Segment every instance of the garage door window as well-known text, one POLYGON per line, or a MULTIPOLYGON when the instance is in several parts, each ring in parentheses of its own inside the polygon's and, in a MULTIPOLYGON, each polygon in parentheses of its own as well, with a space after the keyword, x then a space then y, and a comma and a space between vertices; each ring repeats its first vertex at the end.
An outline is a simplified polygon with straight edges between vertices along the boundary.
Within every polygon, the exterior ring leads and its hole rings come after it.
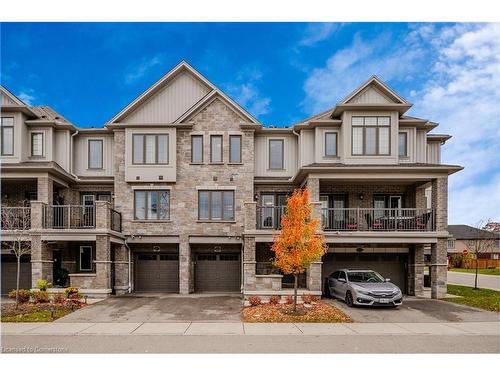
POLYGON ((80 256, 79 261, 80 259, 79 266, 80 264, 79 270, 82 271, 92 271, 92 247, 90 246, 80 246, 80 256))
POLYGON ((239 259, 239 255, 237 254, 220 254, 219 257, 220 260, 223 261, 238 261, 239 259))
POLYGON ((179 257, 178 258, 178 254, 161 254, 160 256, 160 260, 163 261, 178 261, 179 257))
POLYGON ((216 261, 217 259, 217 255, 213 254, 200 254, 197 256, 197 260, 200 261, 216 261))

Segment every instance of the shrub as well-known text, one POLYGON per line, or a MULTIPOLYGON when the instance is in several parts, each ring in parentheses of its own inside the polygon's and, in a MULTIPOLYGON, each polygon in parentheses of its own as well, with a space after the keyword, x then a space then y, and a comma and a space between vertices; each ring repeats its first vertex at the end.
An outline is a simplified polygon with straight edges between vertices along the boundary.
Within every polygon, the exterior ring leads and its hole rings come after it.
POLYGON ((81 297, 79 292, 78 288, 74 287, 69 287, 65 289, 65 292, 66 298, 72 299, 81 297))
MULTIPOLYGON (((18 302, 20 303, 24 303, 29 302, 30 298, 30 291, 25 289, 20 289, 19 291, 19 295, 18 302)), ((12 290, 12 291, 8 293, 8 297, 14 300, 16 299, 16 290, 12 290)))
POLYGON ((33 297, 35 303, 48 303, 49 301, 49 296, 47 291, 41 290, 40 291, 36 291, 32 293, 32 297, 33 297))
POLYGON ((261 300, 260 297, 256 296, 252 296, 250 297, 249 298, 249 302, 251 306, 259 306, 261 304, 261 300))
POLYGON ((61 268, 55 271, 54 277, 54 281, 55 285, 57 285, 63 287, 67 285, 69 277, 69 272, 67 269, 61 268))
POLYGON ((277 305, 278 304, 280 300, 280 296, 274 295, 270 297, 269 303, 273 305, 277 305))
POLYGON ((285 303, 289 304, 293 304, 294 300, 293 296, 287 296, 286 300, 287 302, 285 303))
POLYGON ((316 296, 307 294, 305 295, 303 295, 302 298, 303 302, 307 304, 312 304, 310 303, 315 302, 319 299, 316 296))
POLYGON ((36 283, 38 289, 40 289, 40 291, 45 291, 53 285, 46 280, 42 279, 38 279, 36 283))
POLYGON ((66 298, 64 293, 60 292, 58 292, 53 295, 53 303, 57 304, 61 304, 65 302, 66 298))
POLYGON ((453 254, 451 257, 451 261, 452 267, 456 268, 460 268, 461 267, 463 258, 461 254, 453 254))

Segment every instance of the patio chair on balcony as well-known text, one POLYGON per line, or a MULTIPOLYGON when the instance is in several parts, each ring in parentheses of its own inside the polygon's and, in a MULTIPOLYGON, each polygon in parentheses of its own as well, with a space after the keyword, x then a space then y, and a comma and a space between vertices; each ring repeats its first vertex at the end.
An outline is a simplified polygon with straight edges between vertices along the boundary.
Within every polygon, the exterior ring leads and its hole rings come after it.
POLYGON ((366 221, 369 229, 374 230, 379 230, 383 229, 383 224, 377 221, 373 221, 372 216, 368 213, 366 213, 365 216, 366 221))
POLYGON ((355 219, 354 218, 350 218, 346 226, 348 230, 357 230, 358 226, 358 225, 355 219))
POLYGON ((431 212, 427 212, 417 217, 415 225, 416 225, 416 229, 421 230, 425 230, 427 227, 428 221, 429 221, 431 216, 431 212))

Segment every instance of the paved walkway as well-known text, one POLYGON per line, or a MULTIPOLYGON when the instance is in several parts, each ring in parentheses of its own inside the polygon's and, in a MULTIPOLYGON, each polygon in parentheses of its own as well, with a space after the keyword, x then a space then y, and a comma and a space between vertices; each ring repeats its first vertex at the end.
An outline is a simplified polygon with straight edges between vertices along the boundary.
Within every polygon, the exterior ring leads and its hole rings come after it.
MULTIPOLYGON (((450 270, 447 274, 447 282, 450 284, 469 286, 473 287, 474 285, 475 273, 451 272, 450 270)), ((478 287, 483 288, 496 290, 500 290, 500 276, 492 275, 484 275, 478 274, 478 287)))
POLYGON ((440 336, 445 335, 462 335, 500 336, 500 322, 471 322, 449 323, 268 323, 196 322, 172 323, 55 323, 1 323, 1 334, 6 336, 11 335, 20 336, 33 335, 56 336, 60 335, 81 336, 95 335, 130 336, 147 335, 202 336, 239 335, 252 336, 256 335, 265 336, 304 335, 308 336, 355 335, 375 335, 380 336, 403 335, 407 336, 418 335, 440 336))

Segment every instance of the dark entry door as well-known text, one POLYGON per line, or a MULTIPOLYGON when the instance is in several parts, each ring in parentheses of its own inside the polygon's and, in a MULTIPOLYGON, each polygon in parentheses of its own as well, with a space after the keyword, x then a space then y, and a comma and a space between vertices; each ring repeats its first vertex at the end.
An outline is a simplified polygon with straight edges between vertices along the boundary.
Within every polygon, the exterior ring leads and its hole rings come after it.
POLYGON ((161 254, 149 253, 141 253, 136 255, 135 272, 135 290, 145 292, 158 292, 179 293, 179 258, 177 253, 165 253, 161 254))
POLYGON ((223 253, 217 254, 211 253, 205 254, 201 253, 196 255, 195 284, 195 288, 197 292, 240 292, 240 253, 223 253))

